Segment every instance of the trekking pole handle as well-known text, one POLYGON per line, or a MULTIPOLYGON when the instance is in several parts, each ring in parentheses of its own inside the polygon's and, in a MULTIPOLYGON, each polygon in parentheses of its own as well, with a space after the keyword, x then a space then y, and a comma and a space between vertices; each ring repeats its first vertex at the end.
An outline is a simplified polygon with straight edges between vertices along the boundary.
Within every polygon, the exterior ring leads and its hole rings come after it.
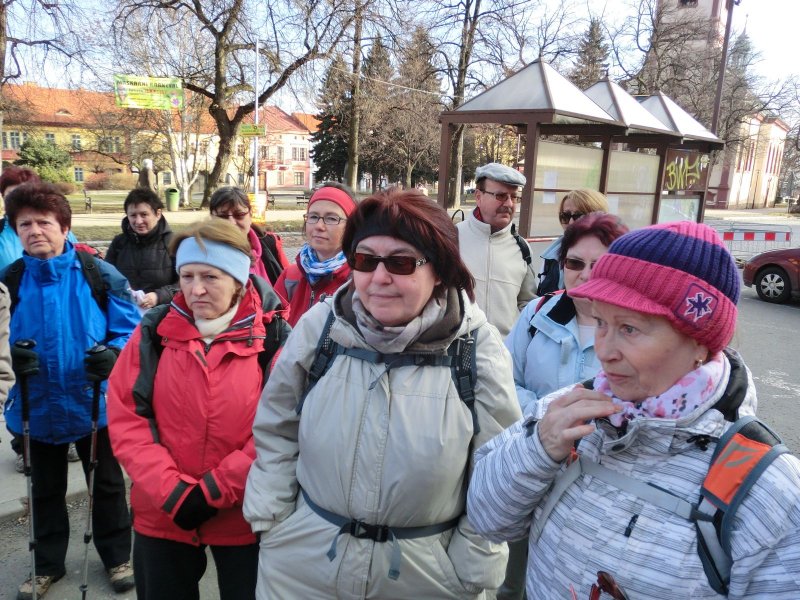
MULTIPOLYGON (((28 376, 26 375, 21 377, 19 382, 22 401, 22 418, 23 424, 28 422, 30 417, 30 411, 28 391, 28 376)), ((26 350, 31 350, 37 345, 34 339, 22 339, 16 341, 14 344, 15 347, 26 350)))
POLYGON ((13 344, 17 347, 21 349, 32 350, 36 345, 36 341, 32 339, 22 339, 17 341, 13 344))
POLYGON ((107 350, 107 346, 106 346, 102 344, 98 344, 87 351, 88 354, 98 354, 103 352, 107 350))

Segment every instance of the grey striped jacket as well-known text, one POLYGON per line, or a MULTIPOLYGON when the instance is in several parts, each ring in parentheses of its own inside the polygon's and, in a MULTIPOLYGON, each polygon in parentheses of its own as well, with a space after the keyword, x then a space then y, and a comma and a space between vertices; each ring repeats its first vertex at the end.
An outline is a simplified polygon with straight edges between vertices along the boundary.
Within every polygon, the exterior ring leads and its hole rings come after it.
MULTIPOLYGON (((569 487, 549 517, 538 541, 529 536, 527 596, 533 600, 587 598, 600 570, 610 572, 629 599, 680 599, 721 598, 710 588, 697 552, 694 524, 585 474, 569 487)), ((729 598, 800 599, 800 461, 792 455, 781 455, 763 474, 737 512, 731 540, 733 562, 729 598)), ((726 357, 725 375, 709 402, 679 420, 641 418, 633 421, 622 438, 609 423, 600 423, 596 431, 581 442, 579 449, 583 456, 629 476, 655 484, 696 504, 709 464, 713 443, 704 451, 694 441, 699 434, 718 438, 727 426, 720 412, 711 408, 723 394, 731 371, 726 357)), ((546 500, 550 485, 566 465, 553 462, 543 449, 535 429, 525 427, 539 415, 529 412, 523 419, 476 451, 476 464, 468 495, 468 516, 476 531, 495 542, 524 539, 546 500)), ((756 395, 748 370, 748 392, 739 416, 755 413, 756 395)), ((538 413, 555 397, 566 392, 567 387, 541 400, 538 413)))

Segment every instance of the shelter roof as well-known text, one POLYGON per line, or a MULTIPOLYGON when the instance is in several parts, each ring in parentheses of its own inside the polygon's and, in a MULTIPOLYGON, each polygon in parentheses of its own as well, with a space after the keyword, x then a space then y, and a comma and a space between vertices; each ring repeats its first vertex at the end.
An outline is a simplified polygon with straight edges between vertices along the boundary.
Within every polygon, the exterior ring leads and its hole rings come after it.
POLYGON ((679 132, 671 130, 654 115, 641 105, 636 99, 617 84, 606 77, 587 88, 584 93, 611 116, 618 121, 622 122, 628 129, 642 132, 664 134, 680 136, 679 132))
POLYGON ((537 59, 512 76, 505 79, 457 108, 452 114, 465 113, 530 112, 551 113, 553 123, 603 123, 617 125, 621 124, 589 98, 576 86, 541 59, 537 59))
POLYGON ((661 92, 657 92, 650 96, 641 96, 635 97, 641 104, 645 108, 661 121, 665 125, 672 130, 678 132, 685 139, 712 142, 722 144, 720 139, 696 120, 687 112, 679 106, 670 98, 661 92))

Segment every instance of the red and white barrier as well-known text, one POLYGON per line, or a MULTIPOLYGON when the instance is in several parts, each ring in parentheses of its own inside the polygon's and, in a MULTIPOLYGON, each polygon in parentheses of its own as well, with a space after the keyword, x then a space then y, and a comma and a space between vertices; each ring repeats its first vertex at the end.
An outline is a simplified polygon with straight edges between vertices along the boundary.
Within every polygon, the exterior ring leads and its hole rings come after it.
POLYGON ((745 223, 731 223, 718 230, 723 241, 738 263, 743 263, 756 254, 769 250, 791 247, 791 230, 788 226, 776 225, 756 225, 745 223))
POLYGON ((722 237, 724 241, 758 241, 781 242, 791 243, 791 231, 782 232, 766 231, 724 231, 722 237))

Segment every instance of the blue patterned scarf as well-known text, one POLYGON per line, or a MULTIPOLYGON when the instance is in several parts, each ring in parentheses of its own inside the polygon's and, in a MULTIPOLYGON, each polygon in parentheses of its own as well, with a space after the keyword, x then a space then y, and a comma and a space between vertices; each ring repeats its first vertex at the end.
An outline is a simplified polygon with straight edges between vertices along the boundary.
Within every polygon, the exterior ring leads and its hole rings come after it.
POLYGON ((306 242, 299 251, 301 265, 306 274, 308 280, 311 285, 315 285, 317 281, 333 273, 346 263, 346 257, 342 251, 331 258, 324 261, 319 260, 314 250, 306 242))

